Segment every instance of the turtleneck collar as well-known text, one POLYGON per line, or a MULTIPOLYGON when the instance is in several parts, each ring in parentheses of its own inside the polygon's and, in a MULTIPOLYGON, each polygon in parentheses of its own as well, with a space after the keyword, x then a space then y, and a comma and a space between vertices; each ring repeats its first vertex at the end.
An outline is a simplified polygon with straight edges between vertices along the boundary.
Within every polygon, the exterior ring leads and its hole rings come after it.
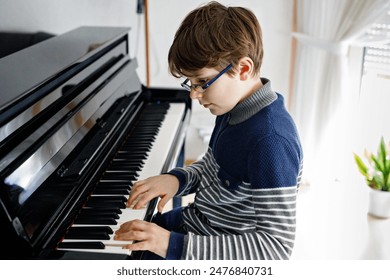
POLYGON ((254 115, 262 109, 270 104, 277 99, 277 95, 271 88, 271 82, 265 78, 261 78, 263 86, 245 100, 237 104, 229 113, 230 114, 229 125, 234 125, 242 122, 248 119, 254 115))

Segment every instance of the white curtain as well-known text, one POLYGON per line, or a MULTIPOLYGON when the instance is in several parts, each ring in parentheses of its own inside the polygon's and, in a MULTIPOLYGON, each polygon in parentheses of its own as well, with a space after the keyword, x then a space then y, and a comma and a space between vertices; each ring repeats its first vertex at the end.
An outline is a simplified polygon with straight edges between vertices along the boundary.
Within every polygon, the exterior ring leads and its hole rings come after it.
POLYGON ((344 140, 343 129, 347 125, 340 114, 341 105, 347 97, 348 87, 347 79, 348 50, 351 43, 357 40, 377 18, 387 12, 390 7, 390 0, 297 0, 297 30, 293 35, 298 41, 295 55, 294 78, 291 96, 290 110, 297 124, 302 141, 305 157, 304 178, 310 182, 314 178, 326 172, 335 172, 339 171, 338 151, 337 147, 341 147, 344 140))

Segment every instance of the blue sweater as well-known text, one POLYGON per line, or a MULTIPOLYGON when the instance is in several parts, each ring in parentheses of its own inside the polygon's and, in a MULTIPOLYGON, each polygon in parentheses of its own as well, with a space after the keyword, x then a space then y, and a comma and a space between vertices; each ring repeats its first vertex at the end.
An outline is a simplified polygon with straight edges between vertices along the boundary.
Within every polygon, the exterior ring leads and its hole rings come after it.
POLYGON ((296 195, 301 173, 303 158, 301 145, 294 122, 285 108, 283 96, 272 91, 270 81, 262 77, 263 87, 239 104, 228 113, 217 117, 208 150, 202 159, 185 168, 176 168, 168 172, 179 179, 180 184, 177 196, 196 193, 194 203, 183 209, 182 215, 188 234, 172 232, 166 259, 288 259, 292 252, 295 236, 296 195))

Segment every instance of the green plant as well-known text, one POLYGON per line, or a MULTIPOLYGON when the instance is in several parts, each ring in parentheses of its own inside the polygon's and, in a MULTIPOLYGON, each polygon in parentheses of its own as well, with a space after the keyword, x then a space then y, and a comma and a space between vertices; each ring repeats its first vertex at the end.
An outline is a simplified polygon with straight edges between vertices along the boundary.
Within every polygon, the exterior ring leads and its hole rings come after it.
POLYGON ((370 153, 365 150, 365 157, 367 160, 367 164, 363 161, 361 157, 354 153, 355 161, 361 174, 366 178, 366 184, 372 188, 384 191, 390 191, 390 182, 389 178, 390 172, 390 150, 388 146, 386 148, 386 145, 383 137, 382 137, 378 148, 377 155, 370 153))

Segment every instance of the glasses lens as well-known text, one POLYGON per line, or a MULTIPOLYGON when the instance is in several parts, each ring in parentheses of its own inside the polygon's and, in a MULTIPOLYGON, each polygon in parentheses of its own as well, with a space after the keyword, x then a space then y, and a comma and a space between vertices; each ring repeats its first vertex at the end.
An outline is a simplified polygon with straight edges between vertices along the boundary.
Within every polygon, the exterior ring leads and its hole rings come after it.
POLYGON ((181 86, 186 90, 190 92, 192 91, 190 90, 193 90, 200 93, 204 93, 205 91, 206 90, 202 88, 202 86, 197 84, 191 85, 188 84, 189 80, 190 79, 186 79, 182 84, 181 82, 181 86))
POLYGON ((204 93, 205 92, 205 88, 204 90, 201 85, 194 85, 193 88, 196 92, 200 93, 204 93))
POLYGON ((181 84, 181 85, 185 90, 190 91, 191 91, 191 86, 187 84, 189 80, 187 79, 182 83, 181 84))
POLYGON ((191 91, 191 87, 190 86, 186 84, 182 84, 182 87, 186 90, 190 92, 191 91))

